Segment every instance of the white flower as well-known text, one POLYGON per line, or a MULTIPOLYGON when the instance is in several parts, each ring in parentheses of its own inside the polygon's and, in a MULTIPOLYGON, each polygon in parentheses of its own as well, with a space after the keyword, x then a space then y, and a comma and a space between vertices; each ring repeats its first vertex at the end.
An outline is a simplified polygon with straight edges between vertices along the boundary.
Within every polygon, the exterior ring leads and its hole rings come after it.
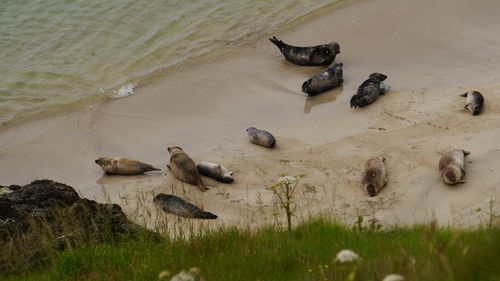
POLYGON ((163 270, 165 271, 161 271, 158 275, 158 279, 160 280, 166 277, 171 274, 169 271, 163 270))
POLYGON ((390 274, 386 276, 385 276, 383 280, 381 281, 404 281, 405 279, 404 277, 398 274, 390 274))
POLYGON ((346 249, 338 252, 336 256, 336 259, 342 263, 347 262, 351 262, 355 261, 359 259, 359 257, 356 253, 351 250, 346 249))
POLYGON ((298 180, 296 179, 298 178, 291 176, 283 176, 285 177, 281 177, 278 181, 279 183, 286 184, 290 184, 298 180))
POLYGON ((170 281, 195 281, 195 277, 189 274, 185 271, 184 270, 179 273, 171 278, 170 281))
POLYGON ((491 204, 492 204, 496 201, 494 196, 489 196, 485 201, 486 203, 491 204))
POLYGON ((196 281, 200 280, 199 276, 201 272, 198 268, 192 267, 188 272, 184 271, 184 270, 179 273, 171 278, 170 281, 196 281))

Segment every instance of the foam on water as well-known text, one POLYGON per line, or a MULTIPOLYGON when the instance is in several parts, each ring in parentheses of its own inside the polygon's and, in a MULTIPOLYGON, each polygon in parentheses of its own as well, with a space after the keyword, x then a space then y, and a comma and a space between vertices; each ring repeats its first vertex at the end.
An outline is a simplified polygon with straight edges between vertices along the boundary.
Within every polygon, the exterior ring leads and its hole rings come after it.
POLYGON ((158 70, 182 63, 187 59, 221 50, 227 51, 245 44, 275 27, 335 1, 331 0, 234 0, 230 1, 222 0, 205 1, 201 0, 152 0, 147 2, 132 0, 101 1, 97 0, 79 1, 53 0, 7 0, 2 2, 0 9, 0 94, 0 124, 18 116, 36 114, 53 107, 61 107, 96 96, 106 95, 119 98, 134 93, 130 81, 136 81, 158 70), (126 86, 115 92, 122 85, 126 86))
POLYGON ((134 89, 137 85, 137 83, 132 83, 124 85, 121 88, 113 92, 113 95, 110 96, 113 98, 117 98, 115 99, 122 98, 132 95, 133 93, 134 95, 134 89))

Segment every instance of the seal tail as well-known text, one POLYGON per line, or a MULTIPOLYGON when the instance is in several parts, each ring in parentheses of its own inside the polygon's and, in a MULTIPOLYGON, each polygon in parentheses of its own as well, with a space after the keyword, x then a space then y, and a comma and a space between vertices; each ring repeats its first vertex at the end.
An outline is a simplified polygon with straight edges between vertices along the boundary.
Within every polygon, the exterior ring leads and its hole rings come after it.
POLYGON ((279 48, 281 49, 282 48, 286 46, 287 46, 284 42, 278 39, 274 36, 271 38, 268 39, 279 48))
POLYGON ((208 190, 208 188, 204 182, 203 182, 201 178, 200 178, 198 182, 198 185, 197 185, 200 189, 200 190, 204 192, 208 190))
POLYGON ((460 94, 461 97, 467 97, 468 93, 467 91, 466 93, 460 94))
POLYGON ((351 108, 357 108, 358 106, 357 102, 358 100, 356 95, 355 95, 351 98, 350 103, 351 108))
POLYGON ((276 140, 273 138, 269 146, 270 148, 274 148, 276 144, 276 140))
POLYGON ((201 213, 200 213, 198 218, 203 219, 217 219, 218 217, 218 216, 209 212, 201 211, 201 213))
POLYGON ((143 164, 142 163, 141 168, 144 172, 153 171, 161 171, 161 169, 155 167, 149 164, 143 164))

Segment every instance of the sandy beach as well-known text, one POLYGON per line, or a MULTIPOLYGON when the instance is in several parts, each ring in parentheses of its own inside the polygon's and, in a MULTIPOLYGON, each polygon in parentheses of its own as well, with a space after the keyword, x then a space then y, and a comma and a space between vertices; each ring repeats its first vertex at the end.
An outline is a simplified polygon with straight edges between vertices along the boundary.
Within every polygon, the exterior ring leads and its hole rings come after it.
MULTIPOLYGON (((275 222, 272 192, 265 188, 276 182, 280 174, 305 174, 297 190, 297 205, 299 218, 322 212, 350 223, 359 215, 388 224, 409 224, 425 222, 435 219, 441 224, 462 227, 474 226, 485 222, 484 214, 474 210, 487 207, 486 199, 490 196, 500 198, 500 42, 500 2, 492 0, 407 0, 350 0, 337 3, 301 18, 224 57, 198 59, 166 71, 139 85, 131 97, 87 105, 73 112, 5 127, 0 130, 0 184, 25 184, 36 179, 48 178, 74 186, 84 197, 118 203, 137 221, 155 211, 151 197, 158 193, 176 194, 218 215, 219 219, 212 223, 252 225, 275 222), (300 92, 303 81, 322 71, 323 67, 300 67, 287 62, 268 38, 274 35, 290 44, 305 46, 337 41, 342 49, 335 61, 344 63, 344 86, 315 97, 308 97, 300 92), (235 183, 223 184, 207 179, 210 190, 202 194, 196 187, 181 183, 165 170, 169 159, 167 146, 180 146, 196 161, 218 162, 234 172, 235 183), (98 156, 127 157, 150 163, 163 169, 162 173, 137 176, 105 176, 94 161, 98 156), (466 159, 466 184, 448 186, 441 182, 437 168, 440 154, 453 148, 462 148, 472 152, 466 159), (348 101, 371 72, 385 73, 392 90, 367 108, 351 109, 348 101), (361 189, 360 178, 365 160, 378 155, 385 155, 389 183, 377 197, 371 198, 361 189), (273 132, 279 145, 272 150, 249 144, 245 129, 252 126, 273 132), (469 90, 478 90, 485 96, 485 106, 481 115, 473 116, 464 107, 466 100, 458 95, 469 90)), ((168 214, 167 219, 179 220, 168 214)))

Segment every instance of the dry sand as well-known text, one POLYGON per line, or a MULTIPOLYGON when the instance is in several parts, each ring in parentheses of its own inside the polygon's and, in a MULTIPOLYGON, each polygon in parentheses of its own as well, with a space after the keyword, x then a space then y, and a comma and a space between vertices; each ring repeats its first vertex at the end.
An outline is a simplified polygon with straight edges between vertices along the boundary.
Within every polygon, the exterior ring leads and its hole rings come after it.
MULTIPOLYGON (((195 222, 206 224, 238 224, 249 226, 276 222, 272 192, 265 188, 276 182, 280 174, 306 174, 297 189, 299 218, 323 212, 351 224, 359 214, 386 223, 419 223, 436 219, 442 224, 466 227, 485 223, 485 214, 474 210, 487 207, 487 196, 500 197, 500 36, 500 2, 493 0, 371 0, 343 1, 304 17, 223 58, 205 59, 170 70, 140 85, 133 96, 90 106, 73 113, 42 119, 3 129, 0 136, 0 184, 24 184, 34 179, 47 178, 63 182, 78 188, 82 196, 121 204, 135 220, 147 220, 156 216, 151 197, 160 192, 177 194, 220 216, 218 222, 195 222), (211 190, 202 194, 196 187, 181 184, 167 172, 154 175, 105 177, 93 160, 100 156, 116 156, 133 158, 164 168, 169 158, 166 147, 180 145, 194 160, 219 162, 235 172, 235 183, 228 185, 206 179, 211 190), (266 38, 272 35, 296 45, 309 45, 335 41, 341 44, 341 52, 335 61, 344 63, 344 86, 310 99, 299 92, 302 82, 324 69, 319 67, 299 67, 286 62, 277 49, 266 38), (472 152, 466 159, 467 183, 448 187, 440 181, 437 169, 440 153, 453 148, 462 148, 472 152), (371 72, 387 73, 391 91, 365 109, 350 109, 347 102, 371 72), (370 198, 362 190, 360 184, 361 169, 367 159, 379 155, 387 156, 388 184, 377 197, 370 198), (249 144, 245 130, 252 125, 274 133, 279 144, 271 150, 249 144), (486 101, 483 113, 475 117, 463 108, 466 100, 458 95, 471 89, 482 91, 486 101)), ((176 222, 185 220, 168 215, 161 218, 176 222)))

